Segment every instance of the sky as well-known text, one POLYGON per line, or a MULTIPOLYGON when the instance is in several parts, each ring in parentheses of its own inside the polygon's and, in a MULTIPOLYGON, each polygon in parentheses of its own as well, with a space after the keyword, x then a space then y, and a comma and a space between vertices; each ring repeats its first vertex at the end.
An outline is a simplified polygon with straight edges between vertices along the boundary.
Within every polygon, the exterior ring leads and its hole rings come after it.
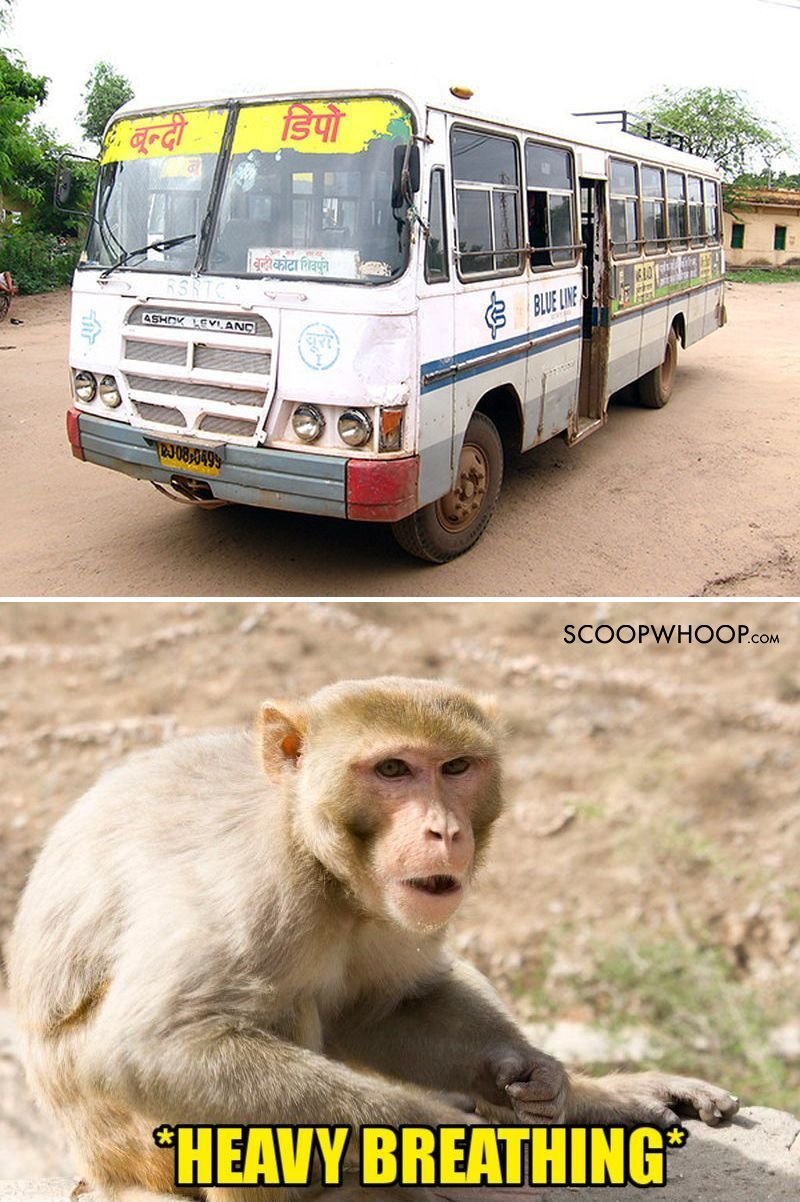
POLYGON ((520 124, 554 114, 592 109, 636 109, 645 98, 663 87, 713 86, 743 90, 758 113, 784 127, 795 152, 772 166, 796 171, 800 162, 800 108, 797 85, 800 56, 800 0, 528 0, 497 0, 488 6, 476 0, 379 3, 375 0, 130 0, 16 0, 11 23, 0 37, 0 45, 18 49, 32 72, 50 77, 49 98, 39 117, 75 148, 81 144, 77 116, 85 84, 95 63, 104 58, 131 81, 139 100, 156 105, 253 92, 306 91, 325 88, 400 87, 419 95, 435 84, 439 93, 456 82, 474 89, 476 111, 519 113, 520 124))

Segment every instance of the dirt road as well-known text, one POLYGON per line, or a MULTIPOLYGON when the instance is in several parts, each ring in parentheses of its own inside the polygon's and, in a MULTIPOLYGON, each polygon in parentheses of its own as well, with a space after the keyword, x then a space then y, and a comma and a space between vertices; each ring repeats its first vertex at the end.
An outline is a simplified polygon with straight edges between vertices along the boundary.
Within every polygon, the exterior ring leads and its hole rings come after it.
POLYGON ((455 596, 800 595, 800 512, 796 499, 800 453, 800 283, 773 285, 734 284, 728 291, 729 326, 681 356, 676 394, 665 410, 653 412, 615 404, 607 428, 571 451, 558 439, 510 463, 498 510, 486 536, 472 552, 449 565, 433 568, 406 558, 385 528, 239 507, 199 512, 171 504, 147 485, 73 459, 66 441, 68 296, 64 293, 18 300, 14 312, 25 324, 0 326, 0 430, 4 455, 4 537, 0 561, 2 595, 49 596, 204 595, 455 596))

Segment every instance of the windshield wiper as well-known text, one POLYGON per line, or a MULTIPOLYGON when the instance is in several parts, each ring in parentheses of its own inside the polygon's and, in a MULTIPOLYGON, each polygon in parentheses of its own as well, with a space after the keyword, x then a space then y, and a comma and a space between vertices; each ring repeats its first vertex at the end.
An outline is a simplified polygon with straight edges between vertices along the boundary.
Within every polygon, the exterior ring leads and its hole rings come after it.
POLYGON ((140 248, 126 252, 112 265, 104 270, 99 278, 104 279, 135 257, 145 254, 150 250, 163 251, 197 238, 197 233, 192 233, 165 240, 156 241, 140 248))

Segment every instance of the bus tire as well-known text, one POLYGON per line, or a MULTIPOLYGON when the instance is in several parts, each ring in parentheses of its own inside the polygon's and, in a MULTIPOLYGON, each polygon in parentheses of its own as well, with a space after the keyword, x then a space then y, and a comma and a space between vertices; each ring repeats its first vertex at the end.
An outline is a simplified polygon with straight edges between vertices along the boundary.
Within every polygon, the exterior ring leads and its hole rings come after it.
POLYGON ((669 333, 662 363, 638 380, 638 395, 640 404, 644 407, 655 409, 663 408, 669 400, 673 392, 678 353, 678 343, 674 326, 669 333))
POLYGON ((502 483, 504 462, 502 441, 494 423, 483 413, 475 411, 467 428, 459 462, 459 472, 455 488, 445 496, 392 525, 393 536, 402 548, 415 557, 437 564, 448 562, 470 549, 482 535, 494 511, 502 483))

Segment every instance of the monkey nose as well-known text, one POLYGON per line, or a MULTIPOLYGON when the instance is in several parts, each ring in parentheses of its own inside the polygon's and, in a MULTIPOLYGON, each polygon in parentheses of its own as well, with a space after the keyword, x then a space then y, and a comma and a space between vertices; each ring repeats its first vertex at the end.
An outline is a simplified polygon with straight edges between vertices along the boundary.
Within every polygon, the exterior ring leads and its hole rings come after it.
POLYGON ((438 821, 433 821, 429 823, 428 833, 429 837, 436 841, 441 841, 448 845, 457 842, 461 836, 461 831, 457 824, 451 824, 445 819, 438 821))

